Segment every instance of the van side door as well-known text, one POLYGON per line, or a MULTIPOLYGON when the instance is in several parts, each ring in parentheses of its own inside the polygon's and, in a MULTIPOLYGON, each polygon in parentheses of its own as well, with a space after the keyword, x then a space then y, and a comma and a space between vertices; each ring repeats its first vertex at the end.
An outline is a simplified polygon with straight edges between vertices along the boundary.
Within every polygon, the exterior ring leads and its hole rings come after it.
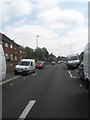
POLYGON ((30 71, 34 70, 33 69, 33 62, 31 60, 30 65, 30 71))

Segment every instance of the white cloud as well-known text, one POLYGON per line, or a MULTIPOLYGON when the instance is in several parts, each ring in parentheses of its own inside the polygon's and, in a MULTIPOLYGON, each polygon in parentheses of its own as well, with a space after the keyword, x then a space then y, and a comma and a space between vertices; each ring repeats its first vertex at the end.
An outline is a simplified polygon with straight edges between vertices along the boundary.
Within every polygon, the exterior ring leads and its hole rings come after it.
POLYGON ((3 21, 3 23, 6 22, 8 22, 13 16, 16 17, 26 16, 30 14, 32 12, 33 8, 34 7, 32 3, 31 4, 29 0, 12 0, 14 1, 9 0, 5 0, 5 1, 0 2, 0 9, 1 7, 0 16, 0 21, 3 21))
POLYGON ((24 46, 28 46, 35 49, 36 47, 36 36, 39 35, 39 47, 43 47, 45 46, 47 48, 51 47, 49 46, 53 47, 52 46, 56 47, 57 46, 53 43, 57 40, 55 39, 59 36, 57 34, 51 31, 47 30, 43 28, 38 25, 32 25, 24 24, 24 23, 18 26, 18 24, 17 24, 14 26, 7 26, 4 30, 4 31, 6 34, 7 35, 12 39, 16 39, 14 40, 19 44, 23 45, 24 46))
POLYGON ((45 29, 42 27, 38 25, 33 25, 25 24, 26 23, 22 22, 22 20, 20 24, 16 24, 13 26, 9 26, 4 29, 4 31, 10 38, 15 40, 15 42, 19 44, 24 46, 28 46, 34 49, 36 48, 36 36, 39 35, 38 42, 39 47, 45 47, 47 48, 49 52, 51 52, 57 56, 60 55, 65 55, 70 54, 71 50, 71 45, 72 47, 72 52, 75 53, 79 53, 83 51, 86 44, 88 40, 88 29, 83 27, 72 30, 68 32, 65 36, 61 37, 56 33, 50 30, 45 29))
POLYGON ((84 22, 84 18, 81 12, 74 10, 63 10, 58 7, 54 7, 54 8, 43 11, 39 13, 37 17, 44 22, 58 22, 66 25, 71 24, 82 24, 84 22))
POLYGON ((39 10, 40 10, 44 9, 42 10, 46 9, 51 8, 55 6, 57 6, 57 5, 59 1, 60 0, 38 0, 37 4, 38 2, 37 7, 39 10))
POLYGON ((11 3, 11 0, 4 0, 6 1, 1 3, 3 4, 0 4, 1 8, 5 10, 0 11, 0 23, 2 19, 2 21, 5 22, 11 21, 13 17, 17 19, 19 18, 17 17, 21 18, 21 20, 17 22, 13 19, 13 23, 11 24, 9 23, 8 25, 4 26, 3 31, 6 35, 12 39, 14 39, 16 43, 17 43, 24 46, 28 46, 34 49, 36 48, 36 36, 39 35, 38 42, 39 40, 39 47, 45 47, 47 48, 49 52, 51 52, 57 56, 60 55, 66 55, 70 53, 71 51, 71 45, 72 47, 72 51, 74 52, 78 52, 78 53, 82 52, 86 43, 88 39, 87 37, 88 35, 87 30, 88 32, 87 28, 83 27, 86 19, 83 15, 83 12, 78 11, 74 9, 68 9, 70 10, 64 9, 60 9, 58 3, 59 2, 61 2, 61 0, 38 0, 38 2, 36 2, 36 5, 34 2, 30 2, 30 0, 13 0, 11 3), (33 8, 35 13, 31 16, 34 17, 36 17, 33 15, 36 15, 38 19, 32 18, 28 21, 30 13, 33 11, 33 8), (3 14, 3 18, 2 16, 3 14), (23 16, 23 20, 22 18, 23 16), (60 32, 61 30, 61 34, 60 32))
POLYGON ((64 53, 69 54, 71 54, 71 45, 72 47, 72 53, 79 53, 80 55, 80 52, 84 50, 84 48, 88 41, 88 29, 83 27, 79 28, 78 28, 68 32, 69 33, 65 34, 67 35, 61 38, 62 42, 61 40, 60 45, 61 45, 63 50, 64 50, 64 53))

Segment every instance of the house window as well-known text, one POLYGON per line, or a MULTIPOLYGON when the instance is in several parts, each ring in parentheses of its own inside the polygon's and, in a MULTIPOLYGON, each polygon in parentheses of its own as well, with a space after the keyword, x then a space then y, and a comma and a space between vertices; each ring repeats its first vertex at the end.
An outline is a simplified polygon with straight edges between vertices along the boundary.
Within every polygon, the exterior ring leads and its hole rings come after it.
POLYGON ((4 54, 6 55, 6 60, 9 60, 9 55, 8 54, 4 54))
POLYGON ((20 50, 20 53, 22 53, 22 50, 20 50))
POLYGON ((15 61, 17 61, 17 56, 15 54, 15 61))
POLYGON ((13 49, 13 44, 12 45, 11 43, 10 48, 13 49))
POLYGON ((8 47, 8 43, 5 43, 5 47, 9 48, 8 47))
POLYGON ((13 61, 13 54, 11 54, 11 61, 13 61))
POLYGON ((2 45, 2 40, 0 40, 0 45, 2 45))
POLYGON ((22 58, 22 56, 20 56, 20 61, 22 58))
POLYGON ((14 49, 16 50, 16 48, 17 50, 16 45, 14 49))

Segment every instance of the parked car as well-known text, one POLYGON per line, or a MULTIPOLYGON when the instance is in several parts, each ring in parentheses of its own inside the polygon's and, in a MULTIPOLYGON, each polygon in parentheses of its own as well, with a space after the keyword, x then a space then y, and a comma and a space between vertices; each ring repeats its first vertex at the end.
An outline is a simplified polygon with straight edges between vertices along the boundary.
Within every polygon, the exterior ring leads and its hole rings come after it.
POLYGON ((54 64, 57 62, 53 61, 51 63, 52 65, 56 65, 54 64))
POLYGON ((58 64, 63 63, 63 61, 57 61, 58 64))
POLYGON ((45 67, 45 65, 44 61, 37 61, 36 66, 37 69, 41 69, 45 67))
POLYGON ((83 63, 84 69, 84 73, 86 85, 87 90, 88 89, 90 85, 90 43, 88 43, 85 47, 84 52, 83 63))
POLYGON ((35 60, 31 59, 22 59, 15 67, 15 71, 14 69, 15 74, 21 73, 23 75, 28 75, 30 73, 35 72, 35 60))
POLYGON ((81 62, 80 66, 79 64, 78 73, 79 75, 81 80, 82 80, 86 79, 84 77, 84 71, 83 62, 81 62))
POLYGON ((68 55, 67 57, 66 64, 68 68, 69 69, 73 69, 78 68, 80 64, 80 60, 78 55, 76 54, 72 55, 68 55))
POLYGON ((1 44, 1 40, 0 43, 0 80, 1 82, 4 78, 5 80, 6 74, 6 60, 4 54, 3 48, 1 44))

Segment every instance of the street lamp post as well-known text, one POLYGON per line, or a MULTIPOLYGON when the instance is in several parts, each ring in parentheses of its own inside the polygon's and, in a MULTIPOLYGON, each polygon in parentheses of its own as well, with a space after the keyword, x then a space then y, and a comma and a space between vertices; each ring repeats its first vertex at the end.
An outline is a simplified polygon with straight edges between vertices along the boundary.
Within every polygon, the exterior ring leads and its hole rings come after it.
POLYGON ((38 49, 37 51, 38 47, 38 41, 39 35, 37 35, 36 38, 36 44, 37 56, 37 61, 38 59, 38 49))
POLYGON ((71 55, 72 53, 72 44, 71 46, 71 55))
POLYGON ((37 35, 36 38, 36 43, 37 41, 36 48, 37 50, 38 46, 38 41, 39 35, 37 35))

